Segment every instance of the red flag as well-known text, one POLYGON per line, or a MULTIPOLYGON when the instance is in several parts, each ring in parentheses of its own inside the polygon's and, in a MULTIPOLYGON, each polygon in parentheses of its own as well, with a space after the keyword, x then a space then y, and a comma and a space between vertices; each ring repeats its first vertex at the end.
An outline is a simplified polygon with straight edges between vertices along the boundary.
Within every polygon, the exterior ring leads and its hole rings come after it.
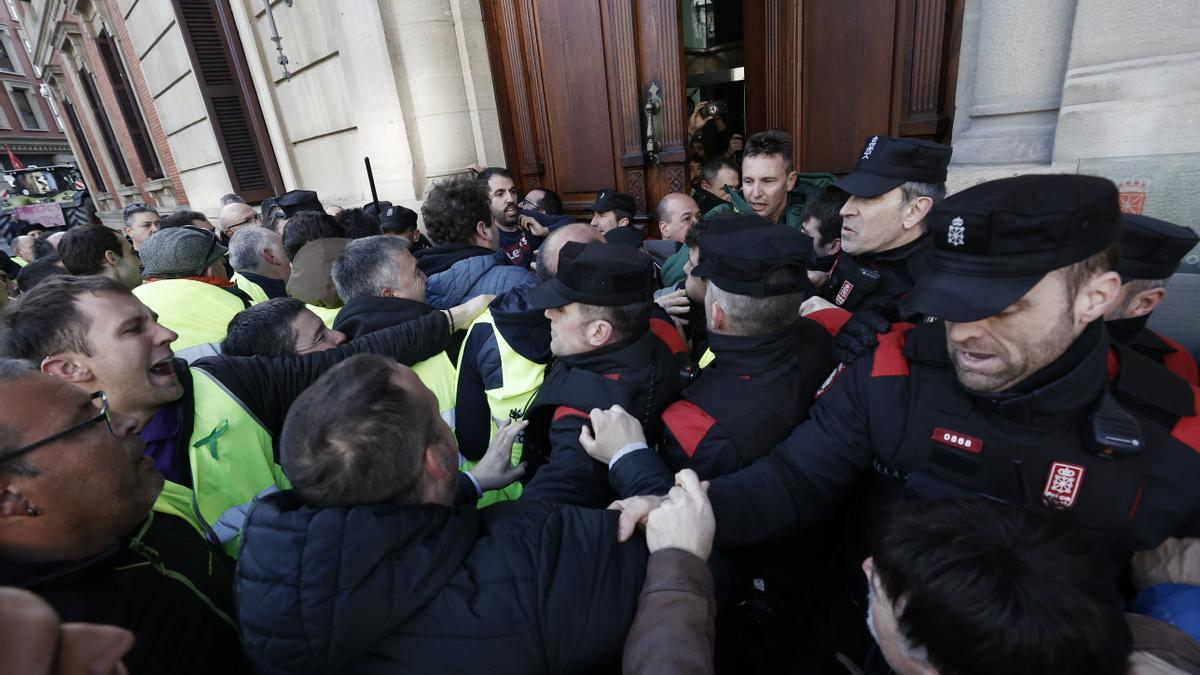
POLYGON ((6 152, 7 150, 8 157, 13 169, 24 169, 25 166, 14 153, 9 145, 5 144, 6 152))

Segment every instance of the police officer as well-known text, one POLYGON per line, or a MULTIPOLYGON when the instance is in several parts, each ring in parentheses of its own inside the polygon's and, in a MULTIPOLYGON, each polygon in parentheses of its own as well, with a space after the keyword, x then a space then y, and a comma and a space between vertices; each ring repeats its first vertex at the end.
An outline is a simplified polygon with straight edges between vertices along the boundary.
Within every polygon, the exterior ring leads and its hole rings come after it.
POLYGON ((918 139, 894 139, 884 134, 868 138, 854 171, 836 182, 834 186, 851 194, 840 211, 842 217, 841 252, 821 296, 834 305, 852 312, 895 305, 927 268, 933 245, 926 233, 925 219, 931 208, 944 197, 947 169, 951 156, 951 147, 918 139))
POLYGON ((531 422, 524 435, 524 459, 533 466, 549 457, 527 484, 522 498, 547 500, 592 507, 605 507, 613 500, 604 466, 588 458, 580 443, 580 433, 588 419, 588 410, 619 404, 634 413, 645 426, 651 438, 659 439, 662 411, 677 398, 680 385, 673 352, 650 329, 652 294, 657 285, 652 262, 646 255, 613 244, 568 242, 560 248, 557 275, 528 292, 528 305, 543 310, 550 323, 550 350, 556 359, 525 415, 531 422))
MULTIPOLYGON (((751 463, 783 439, 806 415, 816 390, 833 369, 828 332, 815 323, 799 317, 799 305, 811 290, 806 277, 806 264, 811 254, 811 240, 792 228, 747 226, 745 231, 705 232, 700 238, 702 260, 690 273, 708 281, 704 302, 709 344, 716 358, 663 414, 664 434, 661 452, 672 472, 691 467, 703 481, 729 473, 751 463)), ((756 220, 769 225, 759 216, 736 216, 727 220, 756 220)))
POLYGON ((282 210, 285 218, 289 218, 302 211, 311 211, 324 212, 324 208, 319 200, 316 192, 309 190, 293 190, 285 193, 275 199, 275 206, 282 210))
MULTIPOLYGON (((981 495, 1038 509, 1071 512, 1083 525, 1105 534, 1118 553, 1155 547, 1168 537, 1200 536, 1200 422, 1194 390, 1169 371, 1108 338, 1100 319, 1117 298, 1120 281, 1114 270, 1121 221, 1115 185, 1102 178, 1069 175, 1020 176, 984 183, 957 194, 935 208, 929 220, 936 248, 932 268, 907 297, 909 310, 944 317, 946 322, 898 327, 883 337, 873 353, 849 365, 818 399, 811 416, 767 456, 748 468, 712 482, 710 490, 722 545, 745 544, 775 537, 828 515, 863 475, 871 476, 863 506, 877 506, 901 496, 981 495)), ((639 448, 617 453, 636 433, 613 433, 606 420, 621 421, 620 414, 594 415, 597 443, 588 448, 596 458, 612 459, 610 478, 623 496, 656 480, 658 493, 670 486, 670 473, 653 453, 639 448)), ((642 500, 625 518, 636 518, 652 500, 642 500)))
POLYGON ((1121 277, 1122 284, 1118 300, 1105 316, 1107 329, 1113 337, 1138 353, 1163 365, 1193 385, 1200 385, 1196 362, 1186 348, 1146 327, 1152 313, 1166 296, 1165 281, 1175 272, 1184 256, 1195 247, 1200 237, 1191 229, 1142 215, 1124 214, 1125 226, 1120 239, 1121 256, 1116 269, 1121 277))

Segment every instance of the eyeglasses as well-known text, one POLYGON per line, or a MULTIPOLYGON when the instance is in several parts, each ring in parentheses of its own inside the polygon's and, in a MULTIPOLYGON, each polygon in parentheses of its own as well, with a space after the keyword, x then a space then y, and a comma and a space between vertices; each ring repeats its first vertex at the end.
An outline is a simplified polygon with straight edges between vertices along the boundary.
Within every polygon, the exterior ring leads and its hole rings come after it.
POLYGON ((99 422, 103 421, 108 432, 116 436, 112 426, 109 403, 105 393, 100 391, 93 393, 90 398, 94 404, 95 400, 100 400, 100 411, 95 415, 65 430, 33 443, 0 455, 0 463, 8 462, 35 450, 58 441, 71 435, 86 429, 99 422))

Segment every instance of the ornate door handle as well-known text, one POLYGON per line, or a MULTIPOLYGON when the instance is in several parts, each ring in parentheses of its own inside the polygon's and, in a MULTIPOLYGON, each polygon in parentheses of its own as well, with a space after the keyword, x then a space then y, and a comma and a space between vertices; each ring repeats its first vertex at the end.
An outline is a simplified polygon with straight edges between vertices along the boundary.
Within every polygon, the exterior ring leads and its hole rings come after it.
POLYGON ((659 86, 655 83, 651 83, 646 100, 643 107, 645 114, 646 125, 645 132, 645 151, 651 160, 657 164, 659 160, 659 154, 662 149, 662 125, 659 114, 662 109, 662 100, 659 94, 659 86))

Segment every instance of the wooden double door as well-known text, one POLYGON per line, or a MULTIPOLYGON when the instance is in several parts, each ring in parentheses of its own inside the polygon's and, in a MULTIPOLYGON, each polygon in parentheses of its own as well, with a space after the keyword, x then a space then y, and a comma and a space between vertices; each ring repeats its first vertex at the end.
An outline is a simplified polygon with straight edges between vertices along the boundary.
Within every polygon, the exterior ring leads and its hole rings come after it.
POLYGON ((562 195, 567 212, 581 214, 599 190, 612 187, 635 196, 642 218, 665 193, 689 190, 686 93, 695 50, 684 49, 684 17, 731 2, 740 18, 740 76, 744 84, 743 119, 747 135, 768 128, 783 128, 795 138, 795 164, 800 171, 849 172, 865 137, 880 132, 950 142, 963 0, 726 0, 481 0, 508 167, 516 173, 521 191, 548 186, 562 195))

